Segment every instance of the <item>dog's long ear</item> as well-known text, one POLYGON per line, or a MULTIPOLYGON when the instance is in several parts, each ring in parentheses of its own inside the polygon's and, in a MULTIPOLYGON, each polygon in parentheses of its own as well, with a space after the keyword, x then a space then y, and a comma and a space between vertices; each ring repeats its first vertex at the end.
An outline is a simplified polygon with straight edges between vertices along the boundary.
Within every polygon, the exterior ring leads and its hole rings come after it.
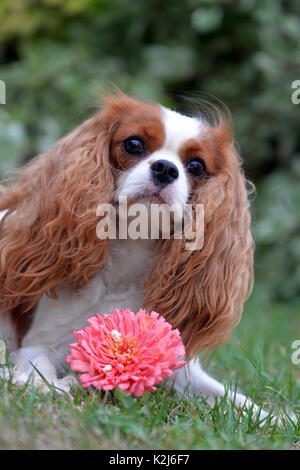
POLYGON ((108 240, 98 240, 96 233, 97 218, 96 213, 97 205, 111 201, 114 188, 114 182, 109 159, 109 151, 111 135, 117 122, 116 112, 112 115, 108 104, 104 109, 63 138, 51 149, 31 162, 28 166, 20 170, 12 185, 1 185, 0 210, 7 210, 0 227, 0 287, 2 310, 6 311, 14 308, 21 304, 28 310, 34 306, 41 295, 45 292, 54 297, 56 296, 55 288, 63 283, 77 289, 85 286, 89 278, 104 266, 107 256, 108 240))
POLYGON ((192 203, 204 204, 204 244, 201 249, 190 251, 186 249, 187 240, 162 240, 146 288, 145 308, 154 309, 161 314, 175 327, 181 332, 186 348, 187 357, 191 357, 204 349, 211 349, 222 343, 239 321, 245 301, 252 287, 253 277, 253 244, 250 229, 250 214, 245 179, 240 168, 240 159, 233 146, 227 130, 220 127, 211 130, 211 138, 222 162, 224 168, 208 179, 193 195, 192 203))

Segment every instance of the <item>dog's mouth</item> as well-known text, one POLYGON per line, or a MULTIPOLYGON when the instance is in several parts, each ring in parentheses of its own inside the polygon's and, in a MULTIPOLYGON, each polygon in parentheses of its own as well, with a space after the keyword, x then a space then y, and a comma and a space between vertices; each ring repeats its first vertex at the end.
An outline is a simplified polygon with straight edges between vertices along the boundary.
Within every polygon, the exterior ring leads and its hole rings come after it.
MULTIPOLYGON (((166 198, 165 198, 158 192, 151 192, 145 191, 147 192, 135 194, 134 196, 126 196, 127 204, 131 205, 132 204, 139 203, 144 204, 142 203, 153 204, 169 204, 169 203, 166 198)), ((114 205, 118 207, 120 202, 119 200, 115 200, 114 205)))
POLYGON ((160 192, 154 192, 146 191, 145 193, 137 195, 136 198, 136 200, 159 204, 165 204, 168 202, 167 201, 162 195, 160 192))
POLYGON ((133 204, 144 204, 147 206, 155 204, 156 205, 164 205, 171 206, 174 204, 173 197, 172 193, 166 188, 159 189, 153 185, 150 185, 145 187, 137 189, 130 194, 119 194, 119 198, 114 200, 114 205, 118 206, 124 202, 129 206, 133 204))

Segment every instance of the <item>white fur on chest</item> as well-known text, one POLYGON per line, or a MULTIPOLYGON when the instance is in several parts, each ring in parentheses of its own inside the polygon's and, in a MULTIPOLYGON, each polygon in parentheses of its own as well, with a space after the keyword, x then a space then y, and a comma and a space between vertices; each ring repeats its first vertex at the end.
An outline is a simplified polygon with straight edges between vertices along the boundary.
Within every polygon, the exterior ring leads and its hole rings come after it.
POLYGON ((64 354, 69 343, 74 340, 72 331, 80 329, 87 325, 86 320, 96 314, 111 313, 117 308, 129 308, 136 312, 143 304, 143 284, 147 277, 150 267, 148 261, 153 254, 154 246, 152 241, 140 240, 113 240, 111 244, 109 258, 103 270, 96 275, 90 280, 88 288, 83 290, 79 295, 64 289, 58 290, 58 299, 51 299, 45 295, 40 300, 34 316, 33 324, 23 340, 22 347, 39 345, 48 346, 59 354, 64 354))

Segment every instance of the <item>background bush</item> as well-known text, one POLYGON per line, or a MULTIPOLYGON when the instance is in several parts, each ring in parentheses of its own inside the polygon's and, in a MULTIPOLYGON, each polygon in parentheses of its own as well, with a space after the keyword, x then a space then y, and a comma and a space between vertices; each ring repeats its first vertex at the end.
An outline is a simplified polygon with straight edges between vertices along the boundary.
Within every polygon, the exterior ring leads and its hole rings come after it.
POLYGON ((80 123, 90 112, 97 99, 98 87, 113 82, 125 91, 142 98, 154 99, 166 105, 180 109, 182 102, 181 95, 208 92, 221 98, 231 109, 235 124, 235 132, 245 164, 246 176, 256 184, 257 194, 254 203, 254 230, 256 245, 256 288, 266 300, 293 302, 299 300, 300 274, 300 164, 299 105, 291 104, 292 81, 300 78, 300 13, 298 0, 241 0, 237 1, 163 0, 0 0, 0 77, 7 85, 7 105, 0 105, 0 172, 2 176, 10 169, 21 164, 47 148, 62 135, 80 123))

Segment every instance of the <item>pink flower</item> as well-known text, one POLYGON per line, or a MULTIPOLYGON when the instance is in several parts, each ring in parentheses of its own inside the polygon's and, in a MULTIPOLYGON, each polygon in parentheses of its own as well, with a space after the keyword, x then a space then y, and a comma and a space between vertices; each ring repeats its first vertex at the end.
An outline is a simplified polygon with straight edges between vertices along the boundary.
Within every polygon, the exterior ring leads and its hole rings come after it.
POLYGON ((186 353, 178 329, 173 330, 170 324, 156 312, 147 313, 144 309, 135 314, 130 309, 122 310, 116 309, 114 313, 101 316, 97 314, 88 320, 89 326, 72 333, 78 342, 70 344, 71 354, 65 358, 73 371, 83 372, 79 377, 84 387, 93 386, 100 389, 111 390, 117 387, 129 394, 140 396, 146 391, 156 391, 154 384, 160 384, 164 378, 174 375, 172 370, 183 366, 186 362, 177 360, 186 353))

